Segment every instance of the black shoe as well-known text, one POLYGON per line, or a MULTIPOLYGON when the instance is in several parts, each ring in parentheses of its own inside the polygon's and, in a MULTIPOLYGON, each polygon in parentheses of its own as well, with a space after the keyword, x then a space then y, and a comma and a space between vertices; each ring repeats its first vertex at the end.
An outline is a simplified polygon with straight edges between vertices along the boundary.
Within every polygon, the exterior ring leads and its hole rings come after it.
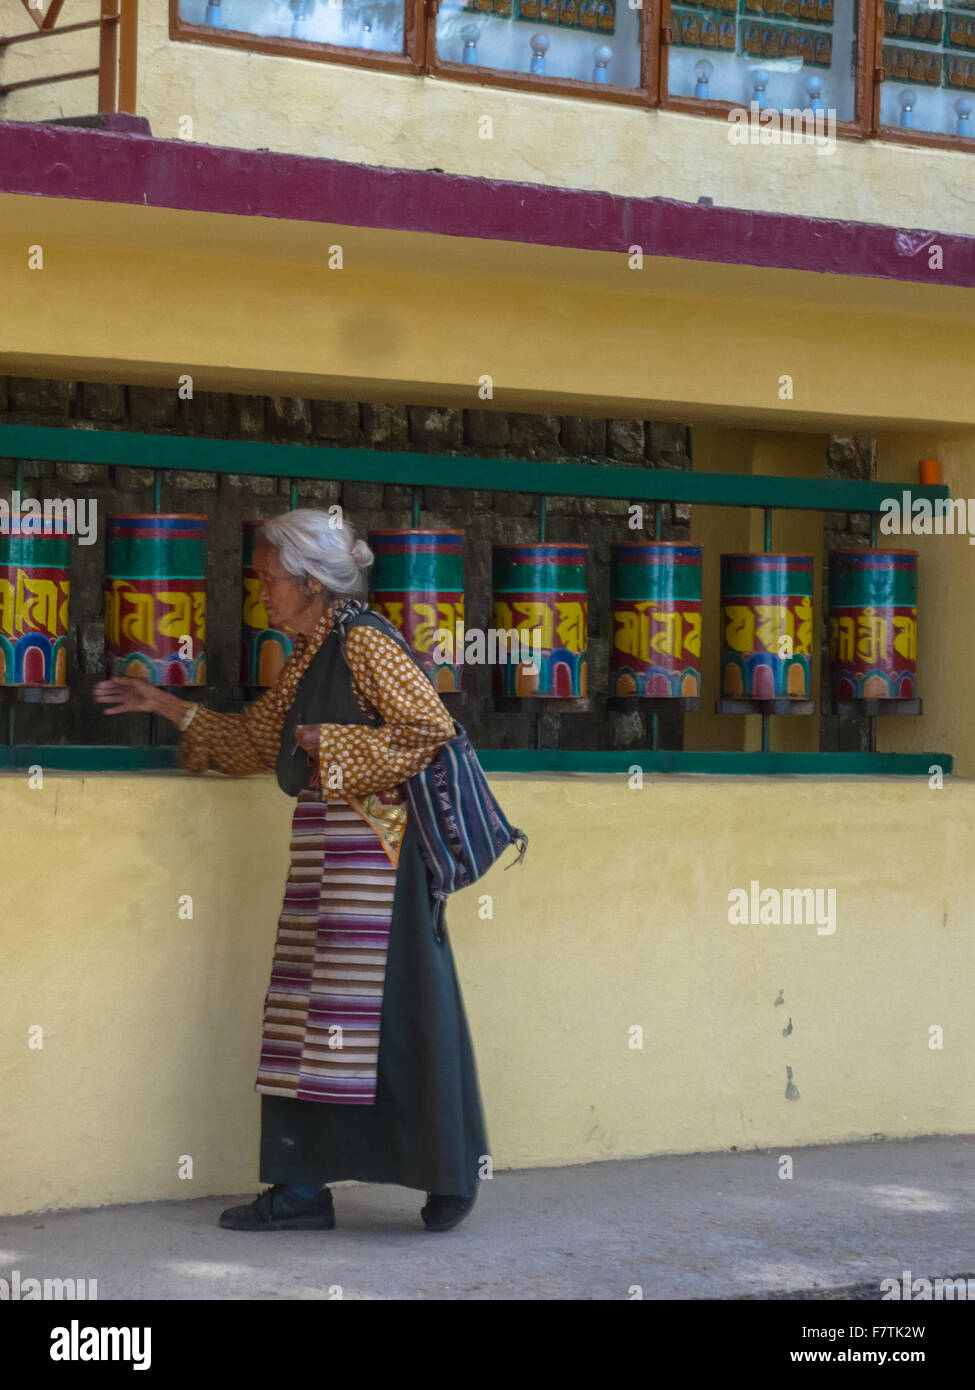
POLYGON ((335 1220, 332 1194, 327 1187, 311 1200, 284 1195, 285 1184, 278 1184, 264 1191, 253 1203, 224 1210, 219 1219, 219 1225, 226 1229, 256 1231, 287 1230, 327 1230, 335 1228, 335 1220))
POLYGON ((438 1232, 446 1231, 456 1226, 470 1214, 477 1200, 477 1186, 470 1197, 447 1195, 428 1194, 427 1203, 421 1210, 421 1216, 428 1230, 438 1232))

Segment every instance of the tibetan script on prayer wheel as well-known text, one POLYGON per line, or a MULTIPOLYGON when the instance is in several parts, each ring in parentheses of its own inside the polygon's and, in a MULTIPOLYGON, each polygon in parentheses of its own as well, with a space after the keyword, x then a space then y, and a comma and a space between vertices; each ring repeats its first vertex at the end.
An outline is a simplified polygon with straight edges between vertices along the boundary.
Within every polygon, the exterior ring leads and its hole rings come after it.
POLYGON ((763 700, 781 698, 807 699, 810 693, 810 666, 813 638, 813 559, 812 555, 774 554, 725 554, 721 556, 721 692, 724 697, 763 700))
POLYGON ((494 624, 497 632, 511 634, 508 645, 509 659, 494 668, 494 695, 585 699, 587 692, 588 609, 585 573, 586 545, 566 543, 539 543, 493 547, 494 624))
POLYGON ((27 517, 20 531, 20 517, 12 517, 9 534, 0 534, 0 686, 63 687, 66 683, 66 639, 68 631, 70 542, 56 522, 27 517))
POLYGON ((464 532, 460 530, 412 530, 377 530, 368 532, 368 543, 375 556, 370 576, 371 606, 395 625, 415 652, 421 666, 439 693, 460 692, 463 668, 464 596, 464 532))
POLYGON ((206 684, 206 516, 177 514, 116 515, 108 518, 105 599, 106 675, 139 677, 157 685, 193 686, 206 684))
POLYGON ((702 582, 702 549, 680 542, 630 541, 611 546, 611 603, 613 628, 610 657, 610 692, 617 696, 678 698, 699 696, 701 684, 702 582))
POLYGON ((828 603, 830 684, 834 700, 914 698, 916 694, 917 614, 917 552, 904 550, 860 550, 834 550, 829 558, 828 603))

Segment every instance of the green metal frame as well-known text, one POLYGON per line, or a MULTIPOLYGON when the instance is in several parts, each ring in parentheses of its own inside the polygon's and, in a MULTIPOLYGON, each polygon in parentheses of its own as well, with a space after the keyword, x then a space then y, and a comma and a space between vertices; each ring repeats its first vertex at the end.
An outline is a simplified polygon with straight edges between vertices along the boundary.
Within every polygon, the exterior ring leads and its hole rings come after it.
MULTIPOLYGON (((772 509, 856 511, 874 514, 873 528, 884 501, 902 492, 905 485, 877 482, 807 479, 491 459, 148 434, 134 432, 0 424, 0 457, 155 469, 154 502, 160 509, 162 469, 274 476, 291 479, 291 506, 297 506, 297 478, 375 482, 540 494, 543 540, 548 496, 575 496, 764 509, 765 550, 771 549, 772 509)), ((769 749, 768 716, 762 716, 762 752, 692 752, 661 750, 591 751, 529 749, 484 751, 478 754, 487 772, 624 772, 637 765, 645 771, 722 775, 927 775, 933 765, 950 774, 953 760, 949 754, 811 753, 774 752, 769 749)), ((78 771, 176 769, 174 746, 26 745, 0 745, 0 769, 22 769, 36 762, 48 768, 78 771)), ((911 496, 933 502, 951 497, 947 485, 910 485, 911 496)), ((419 498, 414 494, 413 519, 418 522, 419 498)), ((658 716, 652 715, 654 746, 658 716)), ((659 536, 659 513, 653 530, 659 536)))
MULTIPOLYGON (((508 750, 478 750, 479 760, 487 773, 528 773, 551 772, 626 775, 636 766, 646 772, 721 775, 865 775, 929 776, 933 767, 939 767, 944 775, 952 773, 953 757, 945 754, 905 754, 719 751, 715 752, 692 752, 642 749, 595 751, 521 749, 508 750)), ((47 770, 82 772, 107 771, 178 770, 175 746, 49 745, 0 745, 0 770, 24 770, 36 764, 47 770)))
MULTIPOLYGON (((801 479, 759 475, 714 474, 679 470, 505 460, 226 440, 115 431, 0 425, 0 457, 163 469, 389 483, 553 495, 682 502, 721 506, 878 512, 884 501, 904 490, 901 485, 833 479, 801 479)), ((933 501, 951 496, 947 485, 911 485, 911 495, 933 501)))

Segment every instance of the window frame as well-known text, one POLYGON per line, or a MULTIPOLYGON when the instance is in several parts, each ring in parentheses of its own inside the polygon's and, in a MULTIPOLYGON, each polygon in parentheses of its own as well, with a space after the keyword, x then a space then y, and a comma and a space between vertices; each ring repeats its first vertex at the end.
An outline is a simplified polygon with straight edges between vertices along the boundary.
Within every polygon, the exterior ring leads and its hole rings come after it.
POLYGON ((646 0, 640 7, 640 85, 632 88, 608 83, 596 83, 562 77, 536 76, 499 69, 465 64, 441 58, 437 53, 436 28, 439 0, 425 0, 426 18, 426 71, 433 76, 479 85, 573 97, 593 97, 611 102, 649 107, 659 104, 661 10, 667 0, 646 0))
MULTIPOLYGON (((883 16, 884 0, 875 0, 876 10, 875 23, 872 98, 872 118, 873 138, 885 143, 909 146, 947 149, 963 153, 975 153, 975 137, 964 138, 944 132, 907 129, 882 123, 880 119, 882 88, 885 82, 883 71, 883 48, 885 40, 883 16)), ((969 89, 967 93, 975 101, 975 92, 969 89)))
POLYGON ((296 57, 319 62, 335 62, 354 67, 419 75, 425 71, 421 59, 424 35, 424 0, 404 0, 404 51, 400 53, 380 52, 286 37, 260 36, 251 33, 188 23, 179 15, 179 0, 170 0, 170 40, 189 42, 254 52, 280 57, 296 57))
MULTIPOLYGON (((184 21, 179 14, 179 0, 170 0, 170 40, 205 44, 279 57, 294 57, 320 62, 462 82, 471 85, 601 101, 700 116, 727 122, 730 111, 742 109, 743 103, 673 95, 668 92, 673 0, 646 0, 641 7, 640 85, 634 88, 556 77, 540 77, 443 59, 437 52, 436 31, 440 0, 404 0, 404 52, 386 53, 292 38, 264 37, 237 30, 218 30, 184 21)), ((946 149, 966 154, 975 153, 975 138, 887 125, 880 122, 884 33, 883 0, 859 0, 856 36, 858 61, 854 84, 855 118, 836 122, 837 138, 857 141, 876 140, 886 144, 946 149)))
MULTIPOLYGON (((882 15, 883 0, 858 0, 858 14, 855 38, 858 57, 854 86, 854 119, 849 121, 836 120, 836 137, 861 141, 871 138, 879 102, 873 90, 878 51, 874 34, 878 12, 882 15)), ((672 9, 671 0, 662 0, 664 13, 661 24, 661 57, 659 71, 662 109, 680 111, 687 114, 711 116, 727 122, 729 112, 744 109, 745 103, 669 95, 669 53, 673 28, 671 21, 672 9)), ((702 56, 707 57, 707 51, 702 49, 702 56)))

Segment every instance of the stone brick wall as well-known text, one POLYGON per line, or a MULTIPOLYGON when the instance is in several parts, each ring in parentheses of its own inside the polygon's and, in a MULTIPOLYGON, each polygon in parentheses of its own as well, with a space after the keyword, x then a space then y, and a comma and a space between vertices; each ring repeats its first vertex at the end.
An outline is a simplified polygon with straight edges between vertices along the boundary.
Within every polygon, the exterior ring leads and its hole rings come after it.
MULTIPOLYGON (((464 457, 589 461, 635 467, 689 468, 689 432, 685 427, 630 420, 609 420, 202 393, 187 402, 168 389, 10 378, 0 382, 0 421, 344 447, 452 454, 462 469, 464 457)), ((204 513, 209 517, 208 622, 208 687, 198 695, 215 709, 242 709, 233 694, 238 675, 241 521, 275 515, 289 507, 290 481, 271 477, 171 471, 163 475, 162 510, 204 513)), ((104 548, 73 546, 70 651, 72 698, 67 706, 16 706, 16 740, 41 743, 144 743, 150 740, 150 720, 137 715, 107 716, 91 697, 91 686, 102 676, 104 548)), ((421 525, 463 527, 470 533, 466 563, 467 620, 472 626, 491 627, 490 556, 492 543, 537 540, 540 525, 538 499, 517 494, 429 487, 421 490, 421 525)), ((490 669, 470 667, 464 672, 469 701, 458 714, 482 747, 546 746, 587 747, 642 745, 647 741, 646 720, 640 715, 607 715, 599 703, 591 714, 543 717, 498 714, 490 710, 490 669)), ((547 503, 546 539, 584 541, 589 545, 590 677, 595 696, 606 693, 609 619, 609 548, 612 541, 636 535, 625 528, 627 502, 552 496, 547 503)), ((152 472, 147 469, 24 461, 24 491, 39 498, 70 495, 97 498, 99 514, 153 509, 152 472)), ((326 506, 339 502, 356 528, 412 525, 412 490, 391 480, 388 484, 311 481, 299 483, 299 505, 326 506)), ((677 504, 661 509, 664 537, 687 538, 690 508, 677 504)), ((17 460, 0 459, 0 476, 6 489, 12 485, 17 460)), ((173 742, 176 729, 160 720, 158 742, 173 742)), ((646 534, 652 534, 653 509, 647 511, 646 534)))
MULTIPOLYGON (((228 439, 448 454, 457 458, 460 478, 465 457, 585 462, 640 468, 688 469, 691 465, 690 427, 653 422, 205 393, 181 401, 173 389, 0 377, 0 422, 119 430, 228 439)), ((599 699, 607 693, 610 544, 639 534, 626 528, 628 502, 551 496, 547 505, 546 540, 583 541, 590 547, 587 571, 590 608, 589 680, 595 707, 588 715, 497 714, 490 709, 490 668, 465 669, 468 700, 459 715, 479 747, 645 748, 650 740, 646 715, 608 713, 599 699)), ((244 708, 234 690, 238 677, 241 521, 276 515, 290 506, 290 482, 284 478, 171 471, 162 475, 162 510, 208 515, 208 688, 193 695, 220 711, 244 708)), ((73 546, 69 678, 73 697, 65 706, 16 706, 16 741, 58 744, 174 742, 174 726, 135 715, 107 716, 91 697, 91 687, 102 676, 104 546, 73 546)), ((431 487, 421 489, 421 526, 463 527, 469 532, 465 580, 468 625, 491 627, 490 554, 494 542, 531 542, 539 537, 539 499, 519 494, 431 487)), ((153 473, 148 469, 24 461, 24 492, 40 498, 71 495, 97 499, 100 523, 109 512, 153 510, 153 473)), ((301 481, 298 505, 323 506, 340 503, 356 529, 412 525, 411 490, 392 479, 387 484, 301 481)), ((829 470, 849 478, 870 467, 870 441, 833 440, 830 447, 829 470)), ((862 517, 828 516, 827 544, 866 543, 862 517)), ((665 539, 688 539, 690 506, 662 504, 662 534, 665 539)), ((660 746, 680 747, 681 716, 661 717, 660 746)), ((17 460, 0 458, 0 487, 11 488, 17 460)), ((653 535, 653 506, 646 512, 645 536, 653 535)), ((830 737, 860 737, 836 730, 830 737)))

